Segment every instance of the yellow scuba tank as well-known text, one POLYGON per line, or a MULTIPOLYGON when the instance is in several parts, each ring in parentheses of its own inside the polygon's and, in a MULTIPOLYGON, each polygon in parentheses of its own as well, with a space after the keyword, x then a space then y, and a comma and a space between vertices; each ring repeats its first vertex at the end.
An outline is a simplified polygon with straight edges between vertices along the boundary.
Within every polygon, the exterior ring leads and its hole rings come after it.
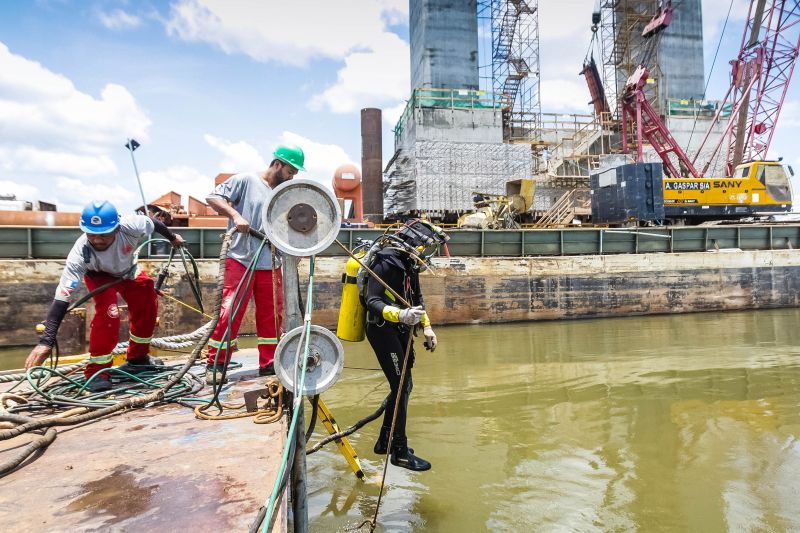
MULTIPOLYGON (((365 338, 365 308, 360 299, 357 277, 360 266, 359 262, 352 257, 346 262, 345 272, 342 276, 343 288, 337 330, 337 337, 345 341, 358 342, 365 338)), ((362 251, 355 254, 360 260, 366 252, 362 251)))

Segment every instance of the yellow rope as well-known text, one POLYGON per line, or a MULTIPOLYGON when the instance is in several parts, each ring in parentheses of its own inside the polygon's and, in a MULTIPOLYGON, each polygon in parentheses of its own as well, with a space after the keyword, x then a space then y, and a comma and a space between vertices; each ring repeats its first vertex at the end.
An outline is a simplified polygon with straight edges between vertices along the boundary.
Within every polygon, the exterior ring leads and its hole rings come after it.
POLYGON ((213 319, 213 317, 186 303, 162 291, 161 296, 168 298, 175 302, 200 314, 210 319, 213 319))
MULTIPOLYGON (((267 379, 268 398, 264 407, 252 412, 245 412, 226 415, 210 415, 203 412, 211 406, 211 404, 197 406, 194 411, 196 416, 201 419, 208 420, 226 420, 250 417, 254 417, 253 422, 257 424, 267 424, 276 422, 281 418, 283 407, 283 398, 284 388, 277 378, 272 377, 267 379)), ((246 406, 244 403, 238 404, 227 403, 221 402, 220 405, 225 409, 240 409, 246 406)))

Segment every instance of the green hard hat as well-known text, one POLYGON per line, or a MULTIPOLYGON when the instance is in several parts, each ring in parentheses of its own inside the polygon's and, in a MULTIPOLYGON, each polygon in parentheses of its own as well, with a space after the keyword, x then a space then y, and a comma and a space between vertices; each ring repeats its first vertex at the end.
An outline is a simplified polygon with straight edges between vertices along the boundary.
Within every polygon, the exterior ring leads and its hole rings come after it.
POLYGON ((292 145, 279 145, 274 152, 274 157, 282 161, 291 165, 300 171, 305 171, 304 165, 304 152, 300 147, 292 145))

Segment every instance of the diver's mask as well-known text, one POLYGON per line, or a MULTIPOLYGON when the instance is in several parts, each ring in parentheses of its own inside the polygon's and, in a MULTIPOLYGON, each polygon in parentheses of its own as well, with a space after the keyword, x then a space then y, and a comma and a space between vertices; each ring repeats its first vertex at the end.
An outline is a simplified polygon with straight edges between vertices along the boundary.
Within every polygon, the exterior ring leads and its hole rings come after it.
POLYGON ((439 227, 427 221, 419 219, 410 219, 397 231, 396 235, 403 243, 407 247, 412 249, 414 254, 423 260, 426 264, 430 264, 430 259, 436 252, 439 246, 446 243, 450 237, 439 227))

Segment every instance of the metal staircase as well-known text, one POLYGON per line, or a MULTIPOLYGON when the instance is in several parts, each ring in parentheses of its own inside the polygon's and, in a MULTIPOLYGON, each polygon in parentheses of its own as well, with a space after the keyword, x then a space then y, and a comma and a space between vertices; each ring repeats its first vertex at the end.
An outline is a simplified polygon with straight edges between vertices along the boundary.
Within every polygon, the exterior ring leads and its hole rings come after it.
POLYGON ((575 217, 576 211, 575 205, 577 197, 577 189, 570 189, 561 196, 545 214, 534 223, 534 228, 550 228, 569 225, 575 217))

